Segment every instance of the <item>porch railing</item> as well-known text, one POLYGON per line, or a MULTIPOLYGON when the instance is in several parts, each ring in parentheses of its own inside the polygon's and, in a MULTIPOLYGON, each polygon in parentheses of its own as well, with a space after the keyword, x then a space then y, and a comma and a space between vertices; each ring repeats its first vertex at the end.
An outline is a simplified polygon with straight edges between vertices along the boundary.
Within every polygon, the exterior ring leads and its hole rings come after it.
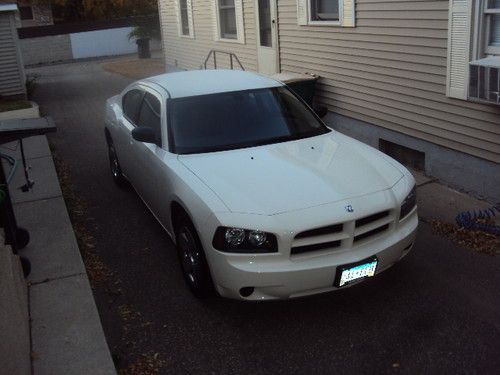
POLYGON ((217 54, 229 55, 230 66, 230 69, 233 70, 236 62, 242 70, 245 70, 243 66, 238 58, 234 53, 225 51, 217 50, 210 50, 202 66, 200 67, 206 70, 209 62, 212 57, 213 61, 214 69, 217 69, 217 54))

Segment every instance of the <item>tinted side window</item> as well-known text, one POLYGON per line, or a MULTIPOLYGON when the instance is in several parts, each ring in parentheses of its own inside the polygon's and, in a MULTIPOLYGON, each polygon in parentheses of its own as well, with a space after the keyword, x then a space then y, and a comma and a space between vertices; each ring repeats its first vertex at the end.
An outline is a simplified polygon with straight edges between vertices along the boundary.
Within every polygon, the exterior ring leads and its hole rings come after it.
POLYGON ((158 140, 161 140, 161 104, 159 100, 153 95, 149 93, 146 93, 143 100, 139 116, 138 125, 140 127, 148 127, 154 130, 158 140))
POLYGON ((128 120, 135 124, 137 123, 137 118, 142 99, 144 92, 136 89, 137 90, 132 90, 127 93, 123 98, 123 103, 122 103, 124 115, 126 116, 128 120))

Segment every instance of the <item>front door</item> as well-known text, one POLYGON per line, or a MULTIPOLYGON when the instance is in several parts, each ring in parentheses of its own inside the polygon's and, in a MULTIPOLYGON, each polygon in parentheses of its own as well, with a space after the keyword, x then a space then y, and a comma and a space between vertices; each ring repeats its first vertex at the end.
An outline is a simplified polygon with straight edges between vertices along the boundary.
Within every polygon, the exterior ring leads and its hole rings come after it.
POLYGON ((276 0, 256 0, 257 40, 258 70, 260 73, 272 75, 279 72, 278 51, 277 24, 277 13, 276 0))

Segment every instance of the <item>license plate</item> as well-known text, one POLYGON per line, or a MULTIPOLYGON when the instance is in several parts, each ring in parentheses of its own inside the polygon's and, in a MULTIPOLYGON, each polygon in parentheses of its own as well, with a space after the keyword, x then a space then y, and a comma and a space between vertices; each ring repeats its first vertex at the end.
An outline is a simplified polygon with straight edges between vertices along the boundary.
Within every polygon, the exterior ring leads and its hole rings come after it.
POLYGON ((373 277, 375 274, 378 262, 377 258, 375 257, 359 262, 347 265, 337 267, 337 271, 335 283, 335 287, 341 287, 349 284, 355 281, 365 278, 369 277, 373 277))

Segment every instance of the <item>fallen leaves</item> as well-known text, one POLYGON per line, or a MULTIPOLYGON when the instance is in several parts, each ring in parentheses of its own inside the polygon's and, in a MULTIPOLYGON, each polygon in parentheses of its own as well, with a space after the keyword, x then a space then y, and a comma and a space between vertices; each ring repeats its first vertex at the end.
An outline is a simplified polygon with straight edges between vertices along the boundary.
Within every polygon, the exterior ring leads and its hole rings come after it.
POLYGON ((151 352, 140 355, 134 362, 129 364, 126 368, 120 371, 120 375, 151 375, 158 374, 165 363, 159 359, 159 353, 151 352))
MULTIPOLYGON (((96 251, 96 243, 92 232, 95 225, 89 216, 86 204, 76 193, 72 185, 70 169, 66 163, 59 157, 55 149, 51 148, 61 188, 68 210, 74 231, 92 288, 102 287, 110 299, 110 303, 114 303, 124 297, 122 290, 122 282, 101 259, 96 251)), ((120 349, 115 348, 113 357, 120 374, 151 375, 158 373, 165 362, 160 359, 160 353, 153 351, 147 351, 149 337, 148 332, 154 329, 153 323, 145 320, 140 312, 136 311, 131 305, 122 303, 116 309, 121 323, 122 333, 120 349), (141 353, 144 349, 147 353, 141 353)), ((32 356, 37 354, 32 352, 32 356)))
POLYGON ((152 58, 150 59, 146 59, 120 60, 103 64, 103 69, 109 72, 119 74, 126 77, 134 79, 141 79, 156 75, 163 74, 167 72, 164 60, 161 58, 152 58))
POLYGON ((446 236, 448 238, 459 245, 473 250, 474 251, 492 255, 496 255, 500 253, 500 237, 492 234, 477 230, 471 230, 459 227, 456 225, 438 220, 432 220, 431 222, 432 228, 434 233, 446 236))
POLYGON ((87 272, 92 287, 109 280, 113 273, 103 262, 98 255, 94 252, 95 244, 95 240, 88 228, 89 220, 85 203, 76 195, 72 186, 71 179, 70 170, 67 164, 60 158, 52 146, 51 148, 54 161, 64 199, 66 203, 73 228, 87 272))

